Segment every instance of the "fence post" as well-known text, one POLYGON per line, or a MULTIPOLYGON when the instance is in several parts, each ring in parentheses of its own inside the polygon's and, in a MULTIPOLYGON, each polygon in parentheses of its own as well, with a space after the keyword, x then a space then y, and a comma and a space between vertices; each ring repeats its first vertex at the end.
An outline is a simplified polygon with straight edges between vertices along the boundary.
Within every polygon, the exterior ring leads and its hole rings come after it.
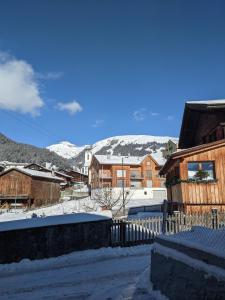
POLYGON ((167 230, 167 215, 168 205, 167 200, 164 200, 163 205, 163 217, 162 232, 164 234, 166 234, 167 230))
POLYGON ((217 209, 213 209, 211 210, 212 214, 212 228, 214 229, 218 229, 218 210, 217 209))
POLYGON ((120 224, 120 241, 122 246, 125 246, 126 238, 126 223, 123 219, 122 222, 120 224))
POLYGON ((180 211, 174 211, 175 221, 175 227, 174 230, 175 228, 175 233, 179 232, 180 230, 180 211))

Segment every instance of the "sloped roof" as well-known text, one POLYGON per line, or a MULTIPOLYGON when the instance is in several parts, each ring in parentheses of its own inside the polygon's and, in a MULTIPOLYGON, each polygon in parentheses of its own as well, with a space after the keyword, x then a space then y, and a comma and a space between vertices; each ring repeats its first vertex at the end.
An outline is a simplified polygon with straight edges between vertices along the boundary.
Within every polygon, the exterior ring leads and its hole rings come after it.
POLYGON ((221 122, 225 122, 225 99, 219 99, 217 100, 191 101, 186 101, 185 105, 180 133, 179 142, 179 148, 183 149, 191 147, 201 143, 202 135, 206 134, 221 122))
MULTIPOLYGON (((94 156, 98 161, 101 164, 106 165, 104 164, 113 165, 137 165, 139 166, 148 155, 146 155, 141 157, 137 156, 124 156, 106 155, 94 155, 94 156)), ((156 164, 158 164, 153 157, 151 157, 156 164)), ((149 156, 151 156, 150 154, 149 156)))
POLYGON ((193 101, 187 101, 186 103, 190 105, 192 104, 195 105, 205 105, 212 106, 225 105, 225 99, 219 99, 215 100, 209 100, 193 101))
POLYGON ((65 181, 61 178, 56 176, 51 173, 39 171, 30 169, 20 168, 11 168, 1 173, 0 176, 2 176, 7 173, 12 171, 13 170, 17 171, 24 174, 32 177, 39 178, 48 179, 54 181, 62 182, 65 181))
POLYGON ((225 139, 217 141, 210 143, 204 144, 190 148, 182 150, 177 151, 172 154, 169 158, 166 163, 160 171, 160 175, 164 175, 167 171, 169 167, 173 164, 176 159, 183 157, 210 150, 215 149, 221 147, 225 147, 225 139))
MULTIPOLYGON (((31 170, 34 170, 29 168, 34 165, 38 167, 45 172, 52 173, 52 170, 42 166, 39 164, 35 163, 31 163, 27 165, 23 168, 31 170)), ((62 172, 56 171, 53 172, 57 175, 60 176, 67 178, 71 178, 73 177, 69 175, 62 172)))

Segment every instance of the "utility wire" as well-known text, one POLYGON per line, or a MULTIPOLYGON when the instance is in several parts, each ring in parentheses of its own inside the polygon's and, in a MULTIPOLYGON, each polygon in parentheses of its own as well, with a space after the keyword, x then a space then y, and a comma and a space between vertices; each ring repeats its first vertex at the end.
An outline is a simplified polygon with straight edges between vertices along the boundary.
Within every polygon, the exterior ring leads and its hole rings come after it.
POLYGON ((20 117, 17 115, 15 113, 3 110, 0 110, 2 113, 19 122, 28 127, 33 129, 35 132, 38 131, 39 131, 39 133, 43 134, 48 137, 52 138, 53 137, 57 139, 58 140, 64 140, 61 138, 56 134, 51 132, 45 128, 41 126, 36 122, 33 120, 32 122, 25 117, 26 116, 20 117))

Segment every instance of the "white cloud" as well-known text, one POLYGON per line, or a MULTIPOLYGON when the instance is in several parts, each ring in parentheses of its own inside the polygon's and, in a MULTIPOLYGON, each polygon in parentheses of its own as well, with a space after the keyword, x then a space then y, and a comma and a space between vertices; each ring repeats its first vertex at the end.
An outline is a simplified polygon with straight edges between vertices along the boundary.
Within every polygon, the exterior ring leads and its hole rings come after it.
POLYGON ((158 116, 161 115, 157 112, 150 112, 150 115, 153 116, 158 116))
POLYGON ((173 121, 174 120, 174 116, 172 115, 168 115, 166 118, 167 121, 173 121))
POLYGON ((142 108, 133 112, 133 116, 136 121, 143 121, 146 117, 146 109, 144 108, 142 108))
POLYGON ((65 103, 60 102, 57 104, 57 108, 62 111, 66 111, 72 115, 74 115, 74 114, 82 111, 83 109, 80 104, 76 101, 74 101, 65 103))
POLYGON ((101 120, 97 119, 99 120, 95 120, 95 123, 91 126, 95 128, 96 128, 101 126, 104 121, 105 120, 101 120))
POLYGON ((18 112, 21 113, 28 113, 34 116, 40 114, 40 109, 44 104, 44 102, 40 95, 40 91, 38 83, 36 79, 35 73, 31 65, 26 62, 27 61, 17 59, 8 55, 9 54, 0 52, 0 109, 18 112))
POLYGON ((37 78, 45 80, 56 80, 62 77, 63 76, 63 72, 49 72, 47 73, 39 73, 37 74, 37 78))

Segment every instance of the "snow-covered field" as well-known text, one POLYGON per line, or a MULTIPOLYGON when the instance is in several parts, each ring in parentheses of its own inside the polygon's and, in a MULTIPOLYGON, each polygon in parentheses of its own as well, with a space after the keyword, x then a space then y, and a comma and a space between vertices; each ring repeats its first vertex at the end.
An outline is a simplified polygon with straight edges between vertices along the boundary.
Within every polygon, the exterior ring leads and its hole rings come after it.
POLYGON ((0 299, 4 300, 9 299, 30 299, 34 300, 38 299, 90 299, 94 300, 115 299, 119 300, 126 299, 145 300, 165 298, 158 292, 152 292, 149 280, 150 252, 151 246, 147 245, 127 248, 104 248, 97 250, 90 250, 73 253, 55 258, 46 259, 34 261, 24 260, 19 263, 0 265, 0 299))
MULTIPOLYGON (((34 214, 39 217, 68 214, 84 212, 94 213, 111 217, 112 215, 110 211, 102 211, 100 207, 96 203, 96 202, 88 197, 83 199, 77 200, 65 201, 60 203, 45 207, 43 207, 29 211, 25 211, 17 209, 15 210, 11 210, 10 212, 4 211, 0 214, 0 222, 10 221, 24 219, 30 219, 32 216, 34 214)), ((127 205, 126 203, 126 208, 131 209, 129 208, 135 207, 159 204, 159 200, 154 200, 156 201, 145 199, 131 199, 127 205)))
POLYGON ((94 210, 93 211, 93 213, 105 215, 111 217, 111 213, 108 211, 101 211, 101 210, 89 197, 80 200, 76 200, 66 201, 60 203, 45 207, 41 207, 41 208, 29 211, 25 211, 17 209, 15 210, 11 210, 10 212, 6 212, 6 211, 1 214, 0 215, 0 222, 10 221, 24 219, 30 219, 34 213, 36 215, 39 217, 68 214, 83 212, 89 212, 90 209, 94 210))

